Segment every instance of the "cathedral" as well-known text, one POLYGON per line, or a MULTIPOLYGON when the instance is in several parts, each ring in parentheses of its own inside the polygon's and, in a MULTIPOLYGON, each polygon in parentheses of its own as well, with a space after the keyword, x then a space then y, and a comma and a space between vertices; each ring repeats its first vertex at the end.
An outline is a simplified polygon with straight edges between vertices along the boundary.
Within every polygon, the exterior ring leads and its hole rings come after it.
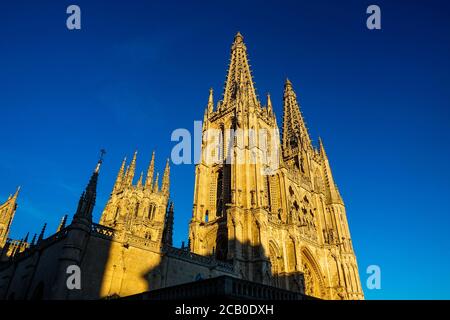
POLYGON ((234 37, 224 91, 220 101, 215 102, 212 88, 204 112, 201 160, 196 164, 192 219, 189 225, 189 242, 180 248, 173 247, 172 239, 175 208, 170 195, 170 159, 166 163, 161 179, 155 167, 154 152, 146 174, 135 175, 138 153, 134 154, 130 162, 124 159, 98 224, 93 221, 92 214, 95 205, 97 184, 103 160, 99 160, 79 201, 78 207, 70 223, 65 215, 55 233, 45 237, 46 226, 30 240, 28 235, 19 241, 8 237, 18 203, 19 189, 0 206, 0 299, 103 299, 128 297, 183 286, 191 288, 209 279, 233 279, 233 293, 238 297, 243 286, 245 294, 258 293, 264 298, 285 297, 294 294, 324 299, 364 299, 344 204, 334 180, 323 142, 319 139, 318 147, 314 146, 307 130, 292 83, 287 79, 284 85, 282 130, 280 134, 270 95, 263 105, 256 93, 243 36, 239 33, 234 37), (78 266, 82 275, 80 288, 70 288, 67 283, 72 266, 78 266))

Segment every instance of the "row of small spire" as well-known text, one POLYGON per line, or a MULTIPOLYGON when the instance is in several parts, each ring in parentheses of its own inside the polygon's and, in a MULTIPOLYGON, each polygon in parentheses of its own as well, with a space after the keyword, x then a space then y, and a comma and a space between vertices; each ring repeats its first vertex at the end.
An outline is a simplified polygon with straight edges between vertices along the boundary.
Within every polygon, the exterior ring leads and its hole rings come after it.
MULTIPOLYGON (((95 205, 96 197, 97 182, 100 169, 102 162, 102 157, 98 162, 86 188, 80 198, 76 212, 74 216, 74 220, 78 220, 83 219, 92 222, 92 212, 95 205)), ((136 151, 130 164, 125 171, 126 157, 123 161, 113 189, 113 192, 123 187, 132 186, 136 165, 137 155, 137 151, 136 151)), ((156 173, 156 177, 153 181, 155 162, 155 152, 153 152, 149 167, 147 172, 147 176, 144 185, 142 172, 137 184, 137 187, 149 188, 153 192, 159 192, 159 173, 156 173)), ((33 246, 39 243, 44 239, 47 223, 45 223, 39 235, 35 234, 34 235, 30 243, 28 243, 29 231, 24 238, 18 241, 20 246, 33 246)), ((170 172, 169 158, 167 161, 162 181, 161 192, 169 194, 170 172)), ((63 216, 56 232, 58 232, 66 227, 68 215, 67 214, 63 216)), ((15 194, 8 197, 8 201, 16 201, 20 190, 19 186, 15 194)))
MULTIPOLYGON (((133 186, 133 182, 135 174, 136 167, 137 155, 138 151, 135 151, 131 163, 125 169, 127 158, 125 157, 119 170, 113 189, 113 193, 118 191, 125 187, 129 187, 133 186)), ((154 180, 155 162, 155 152, 153 152, 150 163, 148 168, 146 177, 145 182, 143 178, 144 174, 142 171, 137 183, 136 187, 140 188, 142 187, 149 190, 153 192, 159 192, 159 172, 156 172, 156 177, 154 180)), ((170 161, 168 158, 167 160, 162 180, 161 191, 168 194, 169 193, 170 177, 170 161)))

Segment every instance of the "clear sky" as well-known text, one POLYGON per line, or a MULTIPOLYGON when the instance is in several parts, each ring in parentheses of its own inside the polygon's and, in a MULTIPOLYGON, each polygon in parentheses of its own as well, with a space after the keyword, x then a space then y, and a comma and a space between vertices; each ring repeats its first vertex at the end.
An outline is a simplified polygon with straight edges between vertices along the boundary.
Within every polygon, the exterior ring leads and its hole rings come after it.
MULTIPOLYGON (((21 185, 22 189, 11 235, 16 239, 38 231, 48 221, 48 234, 55 231, 62 214, 74 214, 78 199, 96 163, 100 147, 107 151, 99 182, 95 220, 99 219, 123 157, 138 149, 138 171, 146 170, 153 148, 156 152, 158 168, 162 173, 165 161, 175 143, 170 141, 171 132, 178 127, 193 130, 194 120, 202 120, 210 86, 214 88, 217 100, 221 96, 232 40, 238 30, 244 35, 259 95, 264 102, 266 92, 270 92, 275 111, 281 124, 283 83, 287 76, 292 81, 313 139, 322 136, 335 178, 345 202, 364 291, 368 299, 450 298, 450 211, 448 203, 450 192, 449 110, 450 92, 450 6, 444 1, 338 1, 278 2, 254 1, 31 1, 2 2, 0 13, 0 202, 21 185), (82 30, 70 32, 66 27, 66 7, 71 4, 80 5, 82 14, 82 30), (376 3, 381 7, 382 30, 371 31, 366 28, 366 6, 376 3), (382 290, 368 290, 365 285, 368 265, 380 265, 382 274, 382 290)), ((187 239, 188 223, 191 216, 194 178, 193 165, 171 166, 171 196, 175 203, 175 245, 187 239)))

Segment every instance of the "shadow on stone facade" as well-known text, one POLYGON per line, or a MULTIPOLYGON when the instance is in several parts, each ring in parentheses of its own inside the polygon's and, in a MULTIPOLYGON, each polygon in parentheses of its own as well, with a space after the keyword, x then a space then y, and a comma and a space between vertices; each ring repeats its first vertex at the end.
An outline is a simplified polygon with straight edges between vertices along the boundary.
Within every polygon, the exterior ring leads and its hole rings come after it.
POLYGON ((14 300, 43 300, 112 299, 150 292, 137 299, 199 299, 203 296, 208 297, 239 299, 303 299, 303 276, 301 272, 283 273, 272 275, 272 267, 260 246, 252 246, 247 244, 239 245, 242 250, 253 254, 251 258, 242 261, 234 260, 221 260, 214 256, 203 256, 192 253, 186 248, 177 248, 170 246, 163 246, 158 253, 136 247, 128 241, 117 242, 116 230, 93 223, 89 229, 75 220, 72 224, 24 251, 1 263, 0 268, 0 298, 14 300), (159 262, 150 268, 144 264, 136 267, 148 268, 146 273, 134 273, 132 265, 119 266, 113 262, 119 257, 116 250, 123 250, 125 259, 131 250, 140 255, 152 254, 160 256, 159 262), (66 272, 71 265, 79 265, 81 272, 81 290, 69 290, 67 284, 71 275, 66 272), (145 286, 136 282, 132 278, 141 276, 145 286))
MULTIPOLYGON (((104 275, 109 257, 111 241, 107 239, 112 230, 96 224, 84 224, 75 218, 73 223, 49 237, 40 239, 37 243, 29 245, 24 251, 15 253, 0 262, 0 299, 19 300, 43 300, 92 299, 100 298, 104 275), (69 290, 68 284, 73 286, 77 285, 76 275, 71 266, 79 266, 81 290, 69 290)), ((6 246, 3 251, 8 250, 6 246)))
POLYGON ((163 256, 161 264, 145 273, 144 277, 148 283, 148 287, 152 289, 144 294, 134 295, 132 299, 157 299, 161 300, 170 299, 200 299, 204 297, 223 298, 228 295, 230 299, 284 299, 288 298, 294 300, 305 299, 303 273, 299 271, 272 273, 277 271, 264 251, 261 245, 242 244, 235 241, 228 242, 227 259, 220 259, 223 254, 215 251, 213 255, 203 256, 190 252, 188 248, 177 248, 165 246, 162 250, 163 256), (233 258, 235 248, 240 248, 242 252, 238 256, 246 258, 233 258))

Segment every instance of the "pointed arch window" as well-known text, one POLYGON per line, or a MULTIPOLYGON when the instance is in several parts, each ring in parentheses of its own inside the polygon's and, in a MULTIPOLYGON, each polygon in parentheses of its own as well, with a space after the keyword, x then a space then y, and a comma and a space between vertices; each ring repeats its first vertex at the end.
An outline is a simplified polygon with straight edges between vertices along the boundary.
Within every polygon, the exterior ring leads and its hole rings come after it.
POLYGON ((138 217, 140 204, 138 202, 135 207, 135 209, 134 216, 137 217, 138 217))
POLYGON ((217 210, 216 216, 220 217, 222 216, 223 204, 223 194, 222 190, 223 184, 223 174, 222 170, 223 169, 219 170, 217 177, 217 185, 216 196, 217 202, 216 206, 217 210))
POLYGON ((252 239, 253 253, 254 256, 257 257, 259 256, 261 244, 260 229, 259 223, 257 222, 256 222, 253 229, 252 239))
POLYGON ((288 263, 288 271, 291 272, 295 271, 296 269, 297 260, 296 256, 295 243, 293 239, 291 238, 290 238, 287 243, 287 247, 288 263))
POLYGON ((148 217, 149 219, 153 219, 155 215, 156 207, 157 206, 153 203, 151 204, 150 205, 148 211, 148 217))

